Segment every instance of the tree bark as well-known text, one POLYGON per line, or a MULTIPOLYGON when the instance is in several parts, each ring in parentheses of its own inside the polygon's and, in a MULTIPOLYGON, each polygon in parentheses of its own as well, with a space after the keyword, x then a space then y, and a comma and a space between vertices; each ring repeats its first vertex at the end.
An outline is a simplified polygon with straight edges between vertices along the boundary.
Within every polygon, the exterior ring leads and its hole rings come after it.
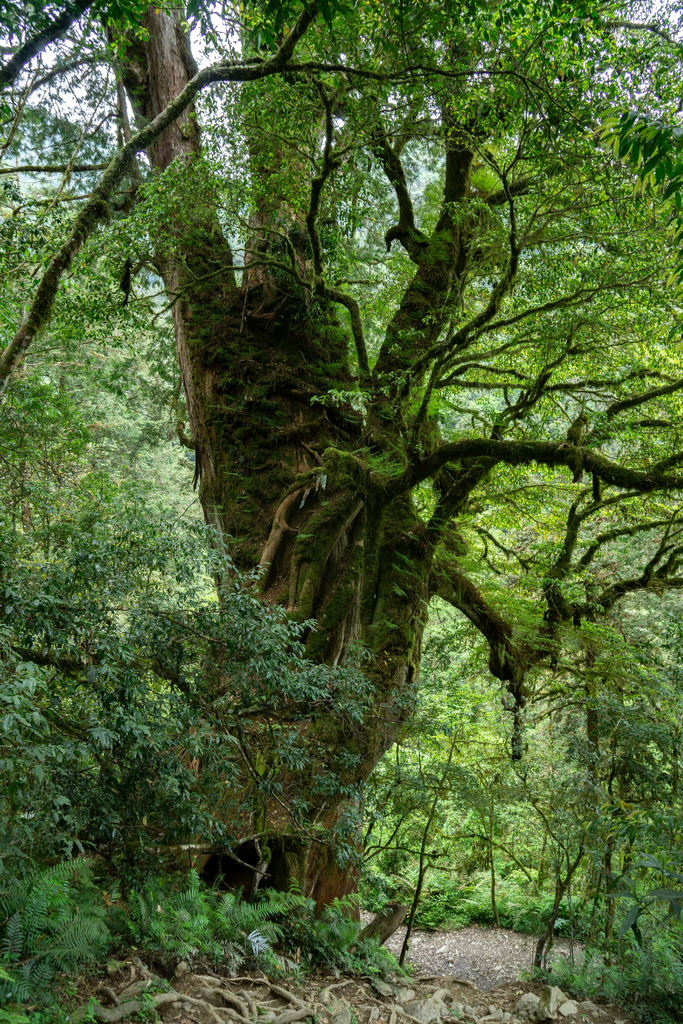
MULTIPOLYGON (((325 295, 317 297, 313 311, 310 294, 289 280, 248 268, 239 284, 234 275, 232 254, 209 205, 198 203, 172 226, 179 256, 159 256, 159 269, 172 298, 175 336, 197 464, 196 478, 206 521, 216 527, 237 567, 249 571, 260 565, 263 601, 284 606, 295 621, 316 620, 316 629, 305 636, 309 655, 332 666, 342 665, 361 644, 372 653, 367 673, 375 689, 374 712, 353 729, 329 716, 311 724, 312 750, 346 751, 356 764, 341 781, 347 790, 364 782, 411 712, 413 684, 417 678, 433 548, 409 496, 400 496, 387 510, 356 452, 363 443, 362 417, 351 408, 316 404, 332 387, 348 391, 355 382, 349 366, 349 339, 325 295)), ((122 78, 137 116, 149 121, 180 91, 195 71, 186 38, 176 18, 148 9, 145 38, 131 41, 122 78)), ((270 819, 258 823, 271 849, 268 884, 287 887, 294 877, 320 906, 356 888, 355 868, 337 866, 332 847, 289 836, 279 839, 276 807, 270 819)), ((190 168, 201 152, 201 138, 192 108, 149 148, 148 159, 159 173, 172 166, 190 168)), ((249 260, 261 252, 263 221, 279 217, 278 231, 290 230, 277 203, 261 203, 249 260)), ((349 798, 326 803, 310 796, 310 812, 332 829, 349 798)), ((311 791, 306 780, 299 780, 299 790, 311 791)))
POLYGON ((358 941, 366 939, 377 939, 380 945, 384 944, 388 939, 403 923, 410 909, 408 905, 390 904, 377 914, 373 919, 359 934, 358 941))
POLYGON ((558 874, 556 878, 555 898, 551 915, 544 931, 537 941, 534 957, 534 967, 539 969, 542 965, 545 947, 554 934, 554 928, 559 912, 561 901, 583 856, 583 846, 581 846, 575 860, 571 864, 567 858, 567 869, 564 879, 558 874))

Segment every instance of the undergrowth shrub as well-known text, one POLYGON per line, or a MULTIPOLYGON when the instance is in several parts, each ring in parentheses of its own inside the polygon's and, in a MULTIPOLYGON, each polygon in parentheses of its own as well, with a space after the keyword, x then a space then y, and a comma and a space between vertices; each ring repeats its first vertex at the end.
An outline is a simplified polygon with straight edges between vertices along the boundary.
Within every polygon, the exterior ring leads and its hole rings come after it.
POLYGON ((645 1024, 670 1024, 681 1021, 681 1009, 683 1005, 683 927, 680 922, 672 920, 643 933, 641 945, 630 932, 619 941, 618 955, 612 964, 606 963, 606 957, 598 951, 587 951, 582 962, 575 965, 563 960, 555 961, 546 976, 552 982, 580 997, 602 996, 628 1007, 630 1013, 645 1024))
MULTIPOLYGON (((487 872, 478 872, 463 880, 450 877, 441 882, 435 872, 428 887, 423 893, 416 914, 415 927, 428 930, 462 928, 472 924, 492 927, 496 922, 491 902, 490 877, 487 872)), ((534 892, 527 878, 520 871, 513 871, 499 881, 495 891, 500 926, 529 934, 537 934, 544 929, 551 915, 554 902, 554 893, 550 891, 534 892)), ((388 897, 409 904, 413 897, 413 890, 407 885, 397 886, 377 873, 364 882, 363 903, 369 909, 376 911, 386 904, 388 897)), ((555 930, 557 935, 568 935, 570 930, 570 910, 567 899, 562 899, 555 930)), ((575 921, 575 934, 580 934, 581 922, 575 921)))
POLYGON ((83 861, 64 862, 20 880, 12 878, 0 893, 0 1002, 38 1002, 46 1000, 55 971, 72 971, 84 962, 93 961, 106 952, 110 937, 105 919, 106 909, 100 890, 94 883, 91 868, 83 861))
MULTIPOLYGON (((291 891, 286 897, 292 903, 283 933, 283 947, 290 958, 294 956, 298 962, 351 972, 380 975, 399 970, 396 958, 375 940, 357 941, 361 925, 354 919, 361 898, 355 894, 336 899, 316 918, 316 901, 291 891)), ((266 890, 264 899, 278 901, 284 895, 266 890)))
POLYGON ((317 919, 315 901, 297 892, 263 891, 254 902, 246 902, 239 893, 220 891, 203 884, 194 870, 182 877, 157 876, 129 891, 124 899, 115 887, 106 892, 96 883, 89 863, 74 859, 9 882, 0 893, 0 1004, 47 1003, 58 971, 73 973, 84 963, 102 960, 115 946, 124 951, 131 946, 169 961, 207 959, 233 974, 245 965, 259 967, 271 973, 324 965, 342 970, 378 975, 399 969, 395 958, 374 940, 358 942, 359 923, 352 918, 359 899, 353 895, 336 901, 317 919))
POLYGON ((121 942, 174 958, 189 959, 200 956, 215 960, 231 972, 237 971, 249 958, 259 959, 262 966, 278 966, 278 960, 273 948, 282 938, 283 927, 274 919, 286 914, 290 907, 288 894, 275 894, 271 900, 248 903, 237 893, 216 891, 201 882, 195 870, 191 870, 181 883, 162 876, 131 892, 126 902, 113 909, 110 926, 121 942))

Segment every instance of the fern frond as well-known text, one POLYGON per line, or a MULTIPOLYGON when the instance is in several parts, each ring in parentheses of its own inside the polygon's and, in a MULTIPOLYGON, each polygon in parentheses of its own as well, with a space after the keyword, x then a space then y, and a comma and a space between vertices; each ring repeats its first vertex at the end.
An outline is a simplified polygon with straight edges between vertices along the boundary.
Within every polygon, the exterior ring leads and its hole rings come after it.
POLYGON ((5 927, 5 932, 2 942, 2 949, 4 957, 9 960, 16 960, 20 958, 24 945, 24 935, 22 918, 18 909, 10 918, 5 927))

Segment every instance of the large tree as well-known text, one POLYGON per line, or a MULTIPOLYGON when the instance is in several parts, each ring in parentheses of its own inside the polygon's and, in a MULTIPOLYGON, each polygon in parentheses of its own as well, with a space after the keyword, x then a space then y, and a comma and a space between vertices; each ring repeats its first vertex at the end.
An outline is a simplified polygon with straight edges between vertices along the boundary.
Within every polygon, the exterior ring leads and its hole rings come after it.
MULTIPOLYGON (((179 421, 178 437, 195 451, 197 484, 204 512, 240 570, 261 566, 260 596, 300 621, 317 620, 306 636, 308 656, 335 666, 361 657, 375 696, 362 724, 314 713, 303 731, 311 756, 304 773, 282 772, 283 794, 306 802, 309 821, 332 828, 412 712, 429 603, 438 597, 458 608, 481 634, 511 715, 511 757, 523 756, 523 715, 534 670, 557 667, 568 654, 596 663, 597 623, 628 593, 681 586, 676 494, 683 486, 678 416, 683 385, 678 348, 669 343, 677 307, 664 286, 674 256, 655 197, 636 196, 630 174, 600 146, 600 118, 656 85, 658 110, 674 108, 677 43, 640 19, 636 4, 565 5, 554 0, 477 4, 372 2, 354 8, 249 4, 203 14, 205 67, 196 64, 183 12, 151 8, 135 23, 109 18, 99 59, 112 65, 117 86, 109 93, 119 128, 118 150, 61 240, 0 363, 3 387, 48 321, 65 271, 119 199, 112 230, 136 249, 120 268, 127 298, 133 271, 145 263, 161 276, 168 297, 190 431, 179 421), (635 532, 647 537, 623 567, 601 554, 635 532), (323 766, 344 763, 336 793, 317 783, 323 766), (520 567, 515 577, 494 564, 501 555, 520 567)), ((272 878, 295 875, 321 902, 349 889, 353 875, 282 814, 282 801, 264 800, 243 834, 267 838, 272 878)), ((218 700, 230 684, 219 677, 206 684, 218 700)), ((26 105, 36 76, 15 97, 26 105)))

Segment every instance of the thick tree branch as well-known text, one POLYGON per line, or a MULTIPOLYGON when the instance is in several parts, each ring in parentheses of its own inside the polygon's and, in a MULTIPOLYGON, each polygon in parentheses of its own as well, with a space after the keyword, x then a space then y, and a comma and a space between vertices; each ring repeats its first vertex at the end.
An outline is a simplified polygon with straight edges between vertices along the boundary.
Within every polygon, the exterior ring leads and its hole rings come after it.
POLYGON ((24 43, 13 57, 0 68, 0 90, 12 84, 29 62, 48 45, 60 38, 66 33, 71 25, 88 9, 93 0, 76 0, 65 8, 62 14, 55 18, 48 26, 24 43))
POLYGON ((108 166, 98 184, 75 220, 70 233, 60 249, 52 259, 39 284, 24 321, 0 358, 0 399, 4 393, 10 375, 20 363, 33 338, 48 323, 62 275, 99 224, 109 217, 109 199, 126 173, 130 173, 136 155, 150 146, 186 109, 201 90, 218 82, 254 81, 283 71, 296 45, 316 16, 317 10, 313 4, 299 18, 281 46, 273 56, 256 64, 249 62, 231 62, 226 65, 213 65, 201 71, 190 80, 178 96, 155 118, 122 147, 108 166))
POLYGON ((591 543, 582 556, 577 565, 579 569, 587 568, 601 547, 621 537, 634 536, 642 532, 647 532, 668 525, 669 520, 656 520, 643 523, 639 523, 629 527, 617 528, 601 533, 591 543))
MULTIPOLYGON (((362 376, 367 377, 370 372, 368 358, 359 306, 354 297, 325 284, 322 251, 317 222, 322 194, 326 181, 340 164, 340 155, 333 152, 334 122, 333 97, 329 96, 324 86, 320 84, 319 88, 325 111, 325 135, 322 165, 319 174, 314 177, 311 184, 311 196, 306 221, 313 257, 314 287, 317 294, 344 306, 349 312, 359 367, 362 376)), ((294 257, 293 248, 288 239, 290 259, 294 257)), ((296 264, 293 259, 293 267, 296 274, 296 264)))
POLYGON ((657 36, 672 45, 680 47, 681 44, 674 39, 671 35, 656 24, 647 22, 641 23, 624 20, 604 21, 603 24, 604 28, 609 29, 627 29, 633 31, 639 31, 648 32, 657 36))
POLYGON ((102 170, 108 167, 109 163, 98 163, 96 164, 52 165, 22 165, 0 168, 0 176, 19 173, 83 173, 98 170, 102 170))
POLYGON ((501 441, 481 438, 457 441, 442 445, 429 455, 417 460, 402 473, 387 482, 383 489, 383 501, 387 503, 437 473, 440 468, 450 462, 483 457, 511 465, 533 465, 564 466, 574 469, 577 459, 581 459, 585 471, 595 473, 605 482, 615 487, 633 489, 643 494, 659 490, 683 490, 683 476, 666 476, 663 470, 683 459, 683 454, 656 463, 646 471, 632 469, 617 464, 591 450, 570 445, 566 442, 551 442, 501 441))
POLYGON ((683 377, 670 384, 657 388, 653 388, 639 395, 612 403, 606 410, 607 417, 610 418, 622 411, 635 407, 660 397, 675 393, 683 388, 683 377))
POLYGON ((455 561, 441 559, 436 562, 431 579, 431 585, 435 594, 461 612, 471 622, 487 641, 490 651, 489 667, 493 675, 502 681, 517 683, 523 678, 525 666, 523 656, 512 640, 513 626, 488 604, 478 589, 462 572, 455 561))
POLYGON ((416 227, 412 202, 409 192, 402 163, 398 155, 389 143, 384 131, 380 128, 374 133, 375 151, 381 162, 385 175, 393 188, 398 202, 399 216, 398 223, 390 228, 385 235, 386 249, 390 251, 392 241, 399 240, 412 260, 419 265, 429 242, 428 237, 416 227))

